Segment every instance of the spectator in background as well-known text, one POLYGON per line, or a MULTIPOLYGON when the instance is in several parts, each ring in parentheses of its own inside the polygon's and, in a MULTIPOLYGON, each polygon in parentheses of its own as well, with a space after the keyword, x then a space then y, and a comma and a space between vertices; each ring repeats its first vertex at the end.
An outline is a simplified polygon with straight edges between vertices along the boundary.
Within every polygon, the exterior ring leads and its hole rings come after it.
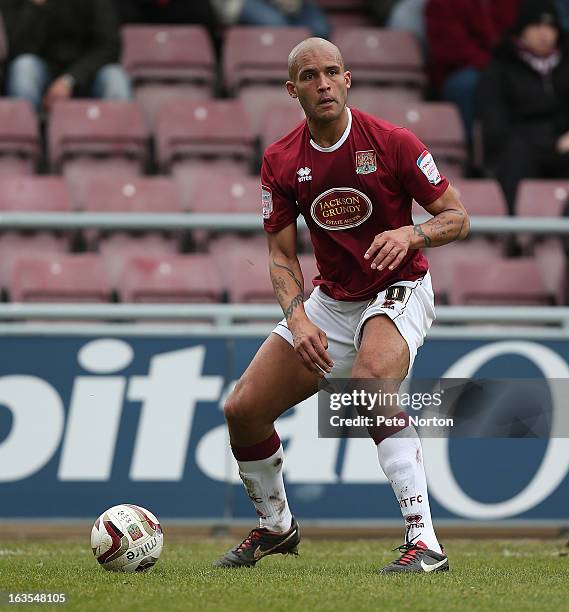
POLYGON ((208 0, 114 0, 121 23, 175 24, 202 24, 212 32, 217 28, 216 14, 212 3, 208 0))
POLYGON ((426 54, 427 49, 426 38, 425 13, 425 7, 428 0, 370 0, 370 7, 373 15, 379 25, 396 30, 410 32, 416 36, 426 54))
POLYGON ((76 96, 92 96, 105 99, 128 100, 131 96, 129 78, 118 63, 120 48, 120 42, 116 15, 112 0, 9 0, 0 0, 0 10, 5 21, 9 48, 9 60, 6 82, 7 96, 27 98, 39 110, 43 104, 47 110, 57 101, 76 96))
POLYGON ((473 125, 476 113, 476 94, 481 70, 487 65, 494 47, 501 39, 505 31, 511 27, 515 20, 520 0, 428 0, 426 10, 427 39, 429 48, 432 82, 437 93, 445 100, 457 104, 463 120, 468 138, 471 139, 473 125))
POLYGON ((569 0, 556 0, 556 6, 559 18, 561 28, 564 30, 569 32, 569 0))
POLYGON ((480 90, 480 109, 483 131, 486 163, 502 185, 511 213, 513 213, 518 183, 525 178, 569 178, 569 49, 565 33, 561 31, 553 0, 523 0, 513 33, 496 51, 492 60, 482 75, 480 90))
POLYGON ((330 31, 328 21, 324 13, 318 8, 313 0, 213 0, 222 15, 225 22, 229 24, 237 23, 245 25, 279 27, 292 26, 303 26, 307 28, 316 36, 329 39, 330 31))

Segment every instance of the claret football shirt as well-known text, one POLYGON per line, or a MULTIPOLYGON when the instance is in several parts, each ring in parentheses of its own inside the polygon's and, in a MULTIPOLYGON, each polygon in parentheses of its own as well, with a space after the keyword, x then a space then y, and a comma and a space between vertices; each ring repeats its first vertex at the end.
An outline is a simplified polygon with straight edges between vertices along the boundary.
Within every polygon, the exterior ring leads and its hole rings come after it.
POLYGON ((354 109, 348 109, 349 118, 347 127, 339 141, 329 148, 322 148, 313 141, 306 121, 284 137, 268 147, 264 155, 261 174, 264 227, 267 232, 277 232, 294 222, 299 214, 303 215, 309 228, 319 273, 312 282, 334 299, 345 301, 361 301, 369 299, 398 280, 416 280, 426 273, 428 265, 420 250, 410 250, 396 270, 372 270, 364 255, 378 233, 413 224, 411 210, 413 198, 421 205, 429 205, 442 196, 448 186, 448 180, 440 175, 432 156, 424 145, 409 131, 354 109))

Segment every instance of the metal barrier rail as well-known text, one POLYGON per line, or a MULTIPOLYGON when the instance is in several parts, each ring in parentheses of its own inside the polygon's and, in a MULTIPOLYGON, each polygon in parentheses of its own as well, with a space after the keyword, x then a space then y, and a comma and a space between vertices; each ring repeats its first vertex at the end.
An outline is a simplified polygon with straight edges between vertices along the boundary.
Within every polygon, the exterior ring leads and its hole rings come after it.
MULTIPOLYGON (((217 326, 225 326, 250 320, 276 322, 282 318, 282 311, 278 305, 251 304, 66 304, 41 303, 0 303, 0 320, 6 321, 38 319, 47 320, 101 320, 114 322, 139 320, 150 321, 187 321, 193 319, 197 321, 210 320, 217 326)), ((556 325, 569 328, 569 307, 481 307, 437 306, 437 324, 494 323, 556 325)))
MULTIPOLYGON (((214 213, 159 214, 139 213, 0 213, 0 230, 23 230, 38 229, 61 230, 82 229, 162 231, 200 228, 221 231, 232 231, 245 232, 262 230, 262 220, 259 214, 234 214, 230 215, 214 213)), ((471 217, 471 234, 514 234, 515 233, 569 235, 569 218, 515 217, 481 217, 471 217)), ((431 217, 415 217, 415 223, 422 223, 431 217)), ((306 227, 304 220, 299 218, 299 227, 306 227)))

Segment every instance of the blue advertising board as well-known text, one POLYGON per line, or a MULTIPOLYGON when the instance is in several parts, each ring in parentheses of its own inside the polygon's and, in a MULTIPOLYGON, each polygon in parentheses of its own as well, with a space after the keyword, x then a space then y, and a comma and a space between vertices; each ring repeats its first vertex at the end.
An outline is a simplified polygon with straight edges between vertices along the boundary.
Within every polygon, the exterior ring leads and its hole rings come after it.
MULTIPOLYGON (((147 506, 162 517, 197 519, 253 518, 252 508, 242 489, 230 451, 222 408, 224 398, 255 353, 264 338, 140 336, 6 336, 0 339, 0 517, 93 517, 112 504, 130 502, 147 506)), ((564 520, 569 502, 569 445, 566 439, 423 439, 433 515, 439 519, 515 519, 564 520)), ((286 451, 285 473, 290 504, 297 516, 316 519, 393 519, 400 515, 393 493, 379 467, 374 446, 369 439, 318 439, 317 397, 306 400, 280 419, 277 427, 286 451)), ((430 338, 419 352, 412 376, 426 378, 569 378, 569 341, 456 339, 430 338)))

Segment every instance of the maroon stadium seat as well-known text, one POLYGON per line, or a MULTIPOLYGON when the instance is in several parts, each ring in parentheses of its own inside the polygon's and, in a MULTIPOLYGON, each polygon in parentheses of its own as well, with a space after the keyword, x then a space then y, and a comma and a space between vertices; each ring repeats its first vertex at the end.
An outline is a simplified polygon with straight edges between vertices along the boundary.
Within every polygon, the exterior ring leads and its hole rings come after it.
POLYGON ((158 115, 156 125, 156 145, 158 162, 163 171, 169 171, 175 163, 183 160, 196 161, 214 159, 224 159, 233 161, 247 166, 251 164, 255 154, 254 139, 246 113, 240 101, 236 100, 184 101, 172 100, 163 106, 158 115))
MULTIPOLYGON (((461 200, 468 212, 472 216, 507 216, 507 207, 503 193, 498 183, 492 179, 456 179, 451 182, 461 200)), ((414 201, 413 204, 413 216, 422 215, 428 215, 427 211, 414 201)))
POLYGON ((441 172, 449 176, 458 178, 462 176, 464 171, 464 165, 467 159, 467 145, 462 121, 455 105, 443 102, 421 102, 396 105, 387 103, 378 98, 376 108, 370 109, 370 113, 399 126, 406 127, 416 134, 418 138, 424 142, 433 155, 441 172))
POLYGON ((420 90, 408 88, 373 86, 367 86, 353 86, 349 91, 347 104, 352 108, 356 108, 364 112, 372 114, 376 111, 379 99, 386 105, 401 105, 405 106, 420 101, 422 97, 420 90))
POLYGON ((40 142, 38 124, 33 108, 27 100, 1 98, 0 103, 0 174, 4 175, 25 174, 31 174, 35 172, 40 154, 40 142))
MULTIPOLYGON (((225 42, 223 62, 225 84, 231 95, 239 95, 248 114, 252 129, 258 135, 263 118, 272 108, 275 103, 286 102, 288 95, 284 85, 288 77, 287 59, 292 47, 310 35, 309 30, 300 27, 284 28, 252 27, 233 27, 228 30, 225 42)), ((289 99, 289 104, 298 106, 298 101, 289 99)))
POLYGON ((213 95, 215 83, 215 56, 208 33, 202 26, 194 25, 187 26, 165 25, 127 25, 122 28, 123 50, 122 62, 131 77, 135 91, 135 96, 150 120, 155 116, 158 109, 165 101, 174 97, 191 98, 208 98, 213 95))
POLYGON ((89 181, 84 196, 83 209, 87 212, 110 212, 157 213, 180 213, 182 210, 177 191, 174 181, 169 177, 145 177, 139 176, 130 178, 116 177, 111 176, 107 178, 97 177, 89 181))
POLYGON ((51 256, 65 253, 67 249, 68 239, 45 232, 41 232, 30 234, 23 234, 15 232, 7 232, 0 235, 0 285, 5 288, 8 286, 14 262, 18 259, 29 256, 42 258, 46 256, 51 256))
POLYGON ((453 263, 452 270, 452 281, 449 292, 451 305, 546 305, 551 304, 553 296, 544 283, 539 266, 533 258, 513 259, 499 259, 493 258, 490 263, 486 261, 458 261, 453 263))
POLYGON ((424 249, 423 253, 429 261, 429 265, 436 304, 444 304, 449 302, 449 295, 453 281, 453 267, 456 262, 466 262, 475 261, 484 262, 489 268, 494 260, 502 259, 504 248, 499 241, 489 242, 483 239, 474 239, 441 247, 424 249))
POLYGON ((186 202, 184 208, 200 213, 247 213, 261 215, 260 192, 260 176, 221 175, 214 169, 210 171, 204 171, 200 176, 196 178, 194 194, 190 201, 186 202))
MULTIPOLYGON (((65 182, 61 177, 49 176, 0 176, 0 212, 31 213, 71 212, 72 208, 71 198, 65 182)), ((49 231, 31 232, 9 231, 0 233, 0 280, 4 286, 7 281, 13 262, 18 257, 29 254, 54 253, 65 253, 71 236, 61 236, 49 231)))
POLYGON ((55 104, 49 118, 49 153, 52 170, 60 172, 73 158, 103 158, 112 164, 106 163, 106 168, 112 168, 118 160, 129 161, 134 168, 142 172, 147 156, 148 132, 141 108, 134 102, 87 100, 69 100, 55 104))
POLYGON ((569 199, 569 181, 560 179, 536 180, 523 180, 519 185, 516 201, 516 215, 523 217, 554 217, 561 216, 565 204, 569 199))
POLYGON ((221 281, 216 267, 210 255, 185 255, 154 257, 148 256, 134 257, 126 261, 122 273, 118 290, 121 301, 128 302, 175 303, 183 302, 204 303, 214 303, 221 300, 223 292, 221 281))
POLYGON ((10 212, 70 212, 72 208, 71 197, 66 183, 63 178, 55 176, 0 176, 0 210, 10 212))
POLYGON ((22 258, 15 261, 11 274, 10 293, 12 301, 21 302, 79 302, 84 303, 109 301, 111 294, 111 288, 101 260, 97 255, 87 254, 85 255, 48 255, 22 258))
MULTIPOLYGON (((87 212, 160 214, 165 213, 181 213, 182 209, 174 181, 168 177, 115 177, 111 176, 107 178, 98 177, 87 181, 82 200, 79 204, 80 208, 87 212)), ((90 248, 95 249, 102 238, 107 233, 96 230, 87 230, 83 233, 90 248)), ((178 238, 171 237, 167 239, 176 245, 178 238)))
POLYGON ((304 39, 310 36, 310 30, 300 27, 285 27, 281 28, 236 26, 228 29, 224 42, 223 64, 224 80, 227 90, 234 95, 244 86, 248 84, 265 84, 270 83, 282 86, 288 77, 288 68, 287 64, 288 56, 293 47, 304 39))
MULTIPOLYGON (((254 240, 222 238, 211 244, 211 252, 221 273, 231 301, 237 303, 277 303, 269 274, 269 258, 265 236, 260 236, 254 240)), ((305 297, 309 296, 313 289, 312 280, 318 273, 313 255, 300 255, 299 260, 304 277, 305 297)))
MULTIPOLYGON (((516 214, 520 217, 558 217, 562 215, 565 206, 569 199, 569 181, 558 179, 551 179, 547 180, 523 180, 519 187, 516 202, 516 214)), ((542 271, 545 284, 549 290, 553 292, 560 304, 566 303, 566 286, 567 264, 566 258, 560 238, 556 236, 552 237, 529 235, 519 235, 518 240, 525 252, 533 254, 542 271)))
POLYGON ((377 85, 413 90, 416 97, 420 98, 427 81, 420 47, 416 38, 412 33, 386 29, 354 27, 334 30, 333 42, 341 49, 346 67, 352 72, 354 94, 360 86, 377 85))
POLYGON ((293 99, 289 96, 283 83, 280 85, 252 85, 244 87, 240 90, 238 99, 241 101, 249 117, 252 129, 256 136, 260 135, 266 117, 271 115, 274 109, 279 106, 287 106, 294 112, 301 110, 297 99, 293 99))
POLYGON ((261 142, 263 150, 274 142, 287 134, 301 123, 305 122, 305 115, 301 108, 297 105, 290 105, 286 101, 274 105, 266 115, 262 124, 261 133, 261 142))
POLYGON ((134 235, 121 232, 114 232, 96 240, 98 249, 104 262, 105 268, 114 287, 118 286, 124 263, 131 258, 141 256, 162 257, 176 255, 178 246, 178 238, 158 233, 147 233, 139 235, 134 235))

